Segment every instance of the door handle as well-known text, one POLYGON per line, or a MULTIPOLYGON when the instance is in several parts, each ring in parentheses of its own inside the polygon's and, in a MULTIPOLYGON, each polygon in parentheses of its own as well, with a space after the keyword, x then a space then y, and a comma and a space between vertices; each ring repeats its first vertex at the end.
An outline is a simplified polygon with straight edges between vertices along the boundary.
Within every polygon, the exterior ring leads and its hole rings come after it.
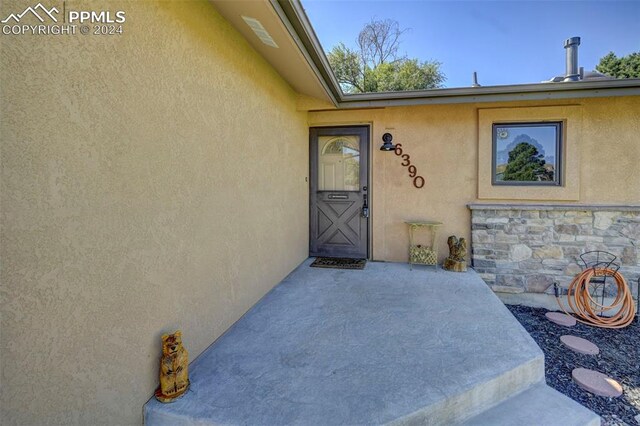
POLYGON ((364 200, 362 208, 361 215, 362 217, 367 218, 369 217, 369 209, 367 201, 367 194, 364 194, 364 200))

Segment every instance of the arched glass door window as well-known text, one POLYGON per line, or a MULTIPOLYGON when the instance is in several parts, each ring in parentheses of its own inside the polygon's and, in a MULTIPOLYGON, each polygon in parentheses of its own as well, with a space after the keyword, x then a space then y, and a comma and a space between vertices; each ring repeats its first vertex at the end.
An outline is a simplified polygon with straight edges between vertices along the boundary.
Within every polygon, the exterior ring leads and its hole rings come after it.
POLYGON ((318 184, 318 189, 322 191, 359 191, 360 154, 359 149, 360 141, 358 136, 320 136, 318 145, 319 153, 318 184))

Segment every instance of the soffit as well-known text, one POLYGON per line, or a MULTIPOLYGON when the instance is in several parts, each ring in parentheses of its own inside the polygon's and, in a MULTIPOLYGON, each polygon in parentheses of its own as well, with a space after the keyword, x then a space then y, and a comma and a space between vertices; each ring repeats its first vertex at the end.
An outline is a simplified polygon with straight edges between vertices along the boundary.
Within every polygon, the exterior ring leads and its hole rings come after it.
POLYGON ((308 60, 296 43, 296 36, 285 25, 276 12, 273 5, 268 1, 264 0, 248 1, 230 1, 210 0, 219 13, 233 25, 260 55, 264 57, 269 63, 291 86, 298 93, 325 101, 335 103, 334 98, 330 95, 324 82, 317 76, 308 60), (278 46, 277 49, 263 43, 242 18, 244 16, 258 20, 266 30, 278 46))
MULTIPOLYGON (((311 25, 299 0, 242 0, 232 1, 210 0, 218 10, 277 71, 299 94, 333 104, 339 109, 381 108, 393 106, 432 104, 499 102, 621 96, 640 96, 640 79, 627 79, 557 83, 518 84, 514 85, 453 88, 398 92, 343 94, 332 72, 311 25), (280 47, 276 49, 263 44, 243 20, 242 15, 259 20, 280 47)), ((328 105, 321 102, 316 106, 306 106, 311 110, 327 109, 328 105)))

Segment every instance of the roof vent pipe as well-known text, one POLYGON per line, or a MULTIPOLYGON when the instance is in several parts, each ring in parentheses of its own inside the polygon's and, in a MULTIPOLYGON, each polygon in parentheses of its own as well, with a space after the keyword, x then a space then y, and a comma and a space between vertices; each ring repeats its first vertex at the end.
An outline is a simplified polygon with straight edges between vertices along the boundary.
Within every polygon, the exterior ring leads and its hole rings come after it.
POLYGON ((565 82, 572 81, 580 81, 580 72, 578 66, 578 47, 580 44, 580 37, 573 37, 568 39, 564 43, 564 47, 566 51, 566 74, 564 80, 565 82))
POLYGON ((478 87, 482 86, 478 83, 477 77, 477 73, 475 70, 473 73, 473 80, 472 87, 478 87))

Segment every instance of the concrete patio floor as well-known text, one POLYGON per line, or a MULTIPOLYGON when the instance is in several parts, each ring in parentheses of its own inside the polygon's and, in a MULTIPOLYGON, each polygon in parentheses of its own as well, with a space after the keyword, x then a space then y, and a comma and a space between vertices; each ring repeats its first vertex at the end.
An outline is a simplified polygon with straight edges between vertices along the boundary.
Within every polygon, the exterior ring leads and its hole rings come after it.
POLYGON ((372 424, 395 423, 448 424, 464 422, 483 412, 485 418, 499 418, 485 412, 493 407, 508 411, 508 399, 524 391, 544 387, 544 397, 553 399, 570 421, 562 424, 599 424, 599 418, 586 409, 544 385, 544 356, 533 340, 475 272, 457 273, 404 264, 369 262, 363 271, 309 268, 309 259, 296 269, 190 365, 191 388, 184 397, 171 404, 162 404, 152 399, 145 405, 145 425, 220 424, 282 425, 287 424, 372 424))

